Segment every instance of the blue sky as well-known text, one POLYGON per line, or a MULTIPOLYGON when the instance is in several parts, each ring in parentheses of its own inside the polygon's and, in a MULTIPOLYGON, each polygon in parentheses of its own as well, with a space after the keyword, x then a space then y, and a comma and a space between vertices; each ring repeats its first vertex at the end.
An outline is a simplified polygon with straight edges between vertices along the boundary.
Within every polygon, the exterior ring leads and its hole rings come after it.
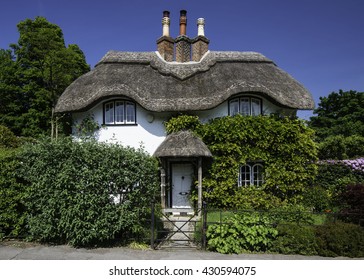
MULTIPOLYGON (((262 53, 303 84, 313 95, 317 106, 320 97, 340 89, 364 91, 364 1, 360 0, 200 0, 15 0, 7 1, 3 0, 0 6, 0 48, 9 48, 9 43, 16 43, 18 39, 17 23, 27 18, 33 19, 37 16, 45 16, 47 20, 60 26, 63 32, 67 44, 78 44, 85 54, 88 63, 93 67, 108 50, 133 51, 156 51, 156 41, 162 34, 161 18, 163 10, 169 10, 171 14, 171 37, 177 37, 179 29, 179 10, 186 9, 188 18, 187 35, 194 38, 197 34, 196 19, 202 17, 206 19, 205 34, 210 40, 210 50, 221 51, 254 51, 262 53)), ((312 115, 312 111, 299 112, 299 117, 306 118, 312 115)))

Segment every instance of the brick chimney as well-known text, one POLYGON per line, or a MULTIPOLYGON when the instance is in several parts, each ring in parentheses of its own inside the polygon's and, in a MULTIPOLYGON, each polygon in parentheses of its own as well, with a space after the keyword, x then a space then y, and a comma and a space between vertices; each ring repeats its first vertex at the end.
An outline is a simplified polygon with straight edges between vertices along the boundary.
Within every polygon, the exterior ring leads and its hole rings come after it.
POLYGON ((200 61, 204 54, 208 51, 208 47, 209 41, 205 36, 204 31, 205 20, 203 18, 199 18, 197 21, 198 33, 197 37, 195 37, 192 41, 192 60, 197 62, 200 61))
POLYGON ((163 12, 162 25, 162 37, 160 37, 157 41, 157 49, 163 59, 169 62, 173 61, 174 53, 174 41, 170 36, 169 28, 170 26, 170 20, 169 15, 170 17, 170 13, 169 11, 165 11, 163 12))
POLYGON ((187 16, 186 18, 187 11, 181 9, 180 14, 180 32, 179 36, 175 39, 176 51, 176 62, 189 62, 191 58, 191 41, 186 34, 187 20, 187 16))

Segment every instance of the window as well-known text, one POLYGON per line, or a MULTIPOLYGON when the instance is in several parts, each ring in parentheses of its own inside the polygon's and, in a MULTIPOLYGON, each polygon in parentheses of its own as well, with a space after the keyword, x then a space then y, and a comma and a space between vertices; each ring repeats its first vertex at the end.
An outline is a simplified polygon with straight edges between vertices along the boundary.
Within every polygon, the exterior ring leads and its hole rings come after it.
POLYGON ((131 102, 132 101, 121 100, 117 100, 115 101, 108 102, 104 104, 104 124, 111 125, 136 124, 136 109, 135 103, 131 102))
POLYGON ((262 164, 260 163, 248 163, 240 168, 238 184, 240 186, 248 186, 252 185, 257 186, 261 186, 264 182, 264 168, 262 164))
POLYGON ((250 97, 238 97, 240 98, 235 98, 229 101, 229 112, 230 116, 235 116, 233 115, 240 114, 246 116, 254 116, 261 115, 262 108, 262 104, 261 99, 250 97))

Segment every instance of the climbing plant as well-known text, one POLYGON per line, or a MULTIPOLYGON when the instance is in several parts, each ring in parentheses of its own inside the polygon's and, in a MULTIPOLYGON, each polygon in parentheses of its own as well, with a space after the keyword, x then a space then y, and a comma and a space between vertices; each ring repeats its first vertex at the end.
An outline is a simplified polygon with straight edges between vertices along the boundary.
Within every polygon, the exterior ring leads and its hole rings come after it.
MULTIPOLYGON (((246 116, 236 115, 213 119, 207 123, 198 125, 194 124, 192 128, 208 146, 213 155, 213 161, 209 169, 209 173, 204 179, 204 199, 209 199, 209 204, 218 207, 230 207, 268 209, 283 203, 295 203, 301 200, 303 191, 311 182, 315 176, 317 168, 315 162, 317 158, 316 144, 313 140, 313 130, 307 127, 303 121, 286 117, 268 116, 246 116), (238 186, 239 168, 248 162, 260 162, 264 167, 264 183, 259 186, 238 186)), ((179 116, 170 120, 165 126, 171 131, 175 128, 184 129, 183 124, 187 124, 187 128, 191 128, 191 116, 179 116)))

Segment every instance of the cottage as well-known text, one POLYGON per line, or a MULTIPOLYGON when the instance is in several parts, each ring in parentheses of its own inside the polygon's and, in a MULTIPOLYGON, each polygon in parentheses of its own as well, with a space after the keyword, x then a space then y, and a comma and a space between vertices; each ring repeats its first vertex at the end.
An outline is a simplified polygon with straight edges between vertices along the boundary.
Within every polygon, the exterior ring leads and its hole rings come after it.
MULTIPOLYGON (((313 109, 314 103, 311 94, 297 81, 281 69, 271 60, 259 53, 251 52, 212 51, 208 49, 209 42, 204 33, 204 18, 197 19, 198 35, 191 39, 186 34, 186 11, 182 10, 180 14, 180 35, 176 38, 171 38, 169 32, 170 20, 168 11, 163 12, 162 27, 162 36, 157 39, 157 52, 125 52, 109 51, 92 70, 74 81, 65 91, 59 99, 56 108, 57 113, 71 113, 75 124, 80 123, 86 117, 92 115, 97 122, 103 125, 97 136, 99 141, 117 141, 129 146, 138 147, 142 144, 149 153, 161 159, 162 164, 161 181, 162 207, 183 208, 191 208, 187 197, 194 179, 198 179, 199 207, 201 207, 202 183, 202 161, 212 155, 204 142, 188 132, 182 132, 166 136, 164 122, 180 113, 197 115, 203 122, 213 118, 236 114, 255 115, 278 113, 284 115, 295 115, 297 110, 313 109)), ((259 173, 259 164, 253 168, 259 173)))

